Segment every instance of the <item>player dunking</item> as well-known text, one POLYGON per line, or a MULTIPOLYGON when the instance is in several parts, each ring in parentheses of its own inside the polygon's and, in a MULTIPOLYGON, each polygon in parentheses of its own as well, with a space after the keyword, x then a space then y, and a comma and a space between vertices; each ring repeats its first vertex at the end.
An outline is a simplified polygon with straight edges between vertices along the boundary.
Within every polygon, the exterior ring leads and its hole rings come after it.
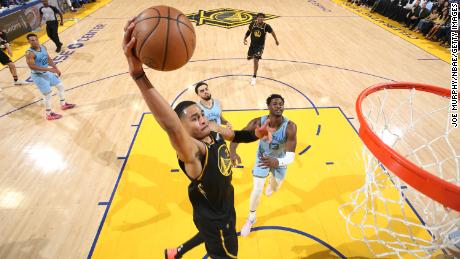
POLYGON ((52 94, 51 90, 51 86, 56 86, 60 100, 61 108, 63 110, 71 109, 75 107, 75 104, 67 103, 64 96, 64 88, 59 78, 61 73, 49 55, 46 48, 40 44, 36 34, 31 33, 26 36, 31 47, 26 51, 26 58, 27 64, 31 70, 31 77, 37 87, 44 96, 45 112, 47 120, 55 120, 61 118, 62 116, 52 111, 50 102, 52 94))
MULTIPOLYGON (((269 176, 268 183, 265 192, 266 196, 271 196, 272 193, 278 191, 286 174, 287 166, 294 161, 295 155, 295 150, 297 142, 296 137, 297 128, 295 123, 283 116, 284 106, 284 99, 279 94, 273 94, 268 97, 266 101, 269 111, 269 115, 253 119, 249 123, 243 130, 252 130, 263 124, 268 120, 270 121, 270 127, 277 129, 273 134, 271 143, 260 141, 258 147, 256 161, 253 171, 253 189, 250 198, 250 209, 249 216, 241 231, 241 235, 245 236, 249 235, 252 226, 256 220, 256 209, 259 204, 265 180, 269 176)), ((230 148, 230 155, 233 163, 242 162, 236 153, 237 143, 231 143, 230 148)))
POLYGON ((266 124, 260 128, 250 131, 236 131, 220 128, 214 123, 215 128, 219 130, 223 137, 217 139, 219 133, 211 131, 209 123, 202 111, 196 103, 191 101, 183 101, 176 106, 174 111, 166 101, 150 82, 143 70, 141 61, 132 54, 136 39, 131 36, 135 25, 134 18, 126 25, 123 45, 123 49, 129 65, 129 70, 151 112, 161 127, 168 135, 171 144, 177 154, 179 165, 191 182, 188 188, 189 198, 193 208, 193 220, 199 232, 190 240, 178 248, 165 250, 165 258, 180 258, 182 254, 196 245, 204 242, 208 254, 213 258, 237 258, 238 244, 235 226, 234 191, 231 183, 232 177, 231 162, 229 156, 229 152, 224 139, 239 142, 251 142, 261 138, 270 138, 271 131, 266 124))
POLYGON ((279 45, 279 41, 278 41, 275 33, 269 24, 264 23, 265 14, 261 13, 257 13, 256 20, 252 22, 249 26, 248 30, 245 35, 244 44, 247 45, 247 38, 251 35, 251 41, 248 52, 247 60, 254 59, 254 71, 253 76, 251 79, 251 85, 256 85, 256 79, 258 68, 259 61, 262 57, 263 52, 265 43, 266 33, 271 33, 274 39, 275 39, 276 45, 279 45))

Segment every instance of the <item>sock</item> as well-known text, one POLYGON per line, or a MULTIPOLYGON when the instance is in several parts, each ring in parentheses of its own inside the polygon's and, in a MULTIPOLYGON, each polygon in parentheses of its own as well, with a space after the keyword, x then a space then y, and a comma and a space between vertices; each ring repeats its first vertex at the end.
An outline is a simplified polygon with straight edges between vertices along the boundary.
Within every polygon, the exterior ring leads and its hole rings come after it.
POLYGON ((50 103, 51 97, 51 92, 47 94, 45 94, 43 99, 45 107, 45 111, 48 116, 51 112, 51 107, 50 103))
POLYGON ((254 73, 253 78, 256 78, 256 74, 255 75, 254 73))
POLYGON ((13 76, 14 81, 17 82, 18 80, 18 76, 13 76))
POLYGON ((254 222, 256 218, 256 211, 250 211, 248 218, 251 222, 254 222))
POLYGON ((62 85, 63 84, 60 84, 56 86, 58 90, 58 95, 60 99, 60 104, 63 105, 66 103, 65 100, 64 89, 62 85))
POLYGON ((178 258, 182 257, 185 253, 204 242, 204 240, 198 232, 196 235, 177 248, 177 253, 176 258, 178 258))
POLYGON ((260 202, 261 194, 262 196, 263 187, 265 182, 265 178, 255 177, 254 175, 253 180, 253 189, 250 196, 250 210, 249 219, 252 221, 256 220, 255 219, 255 213, 256 209, 260 202))

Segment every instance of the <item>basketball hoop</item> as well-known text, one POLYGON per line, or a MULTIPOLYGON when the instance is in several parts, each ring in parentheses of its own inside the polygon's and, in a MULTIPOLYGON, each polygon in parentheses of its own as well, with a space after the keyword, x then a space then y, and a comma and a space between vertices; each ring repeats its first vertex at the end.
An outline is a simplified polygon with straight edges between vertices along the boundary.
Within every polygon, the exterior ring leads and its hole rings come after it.
POLYGON ((364 143, 363 156, 366 173, 365 185, 351 194, 352 201, 341 206, 340 212, 347 222, 347 231, 354 240, 363 240, 375 256, 387 256, 394 255, 401 257, 407 253, 417 257, 429 257, 437 250, 447 248, 455 249, 460 242, 460 147, 460 131, 453 128, 449 122, 450 107, 449 102, 450 93, 449 89, 428 85, 402 82, 381 84, 367 88, 359 96, 356 103, 356 110, 360 125, 359 134, 364 143))

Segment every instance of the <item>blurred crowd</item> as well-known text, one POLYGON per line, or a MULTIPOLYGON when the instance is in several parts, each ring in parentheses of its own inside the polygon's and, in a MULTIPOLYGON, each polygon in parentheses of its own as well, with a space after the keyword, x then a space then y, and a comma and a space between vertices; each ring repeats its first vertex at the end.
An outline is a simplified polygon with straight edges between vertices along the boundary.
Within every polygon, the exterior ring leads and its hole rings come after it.
POLYGON ((371 12, 375 12, 387 17, 388 18, 398 22, 403 26, 415 32, 423 34, 424 37, 429 40, 439 42, 441 46, 449 47, 451 43, 451 38, 450 13, 449 11, 450 5, 448 0, 348 0, 354 4, 370 9, 371 12))

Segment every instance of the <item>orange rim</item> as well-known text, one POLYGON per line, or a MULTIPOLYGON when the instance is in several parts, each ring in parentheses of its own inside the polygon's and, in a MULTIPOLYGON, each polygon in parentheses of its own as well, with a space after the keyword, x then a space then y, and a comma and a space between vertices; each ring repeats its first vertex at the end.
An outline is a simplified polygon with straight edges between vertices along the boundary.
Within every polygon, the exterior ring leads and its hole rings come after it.
POLYGON ((440 178, 421 168, 404 157, 381 140, 370 128, 362 113, 362 101, 369 95, 375 92, 386 89, 412 89, 432 93, 444 97, 450 97, 450 90, 445 88, 423 84, 404 82, 398 82, 394 83, 387 83, 375 85, 367 88, 360 94, 356 102, 356 111, 360 125, 359 134, 361 138, 367 147, 380 162, 389 170, 415 189, 445 206, 460 212, 460 186, 455 185, 440 178))

